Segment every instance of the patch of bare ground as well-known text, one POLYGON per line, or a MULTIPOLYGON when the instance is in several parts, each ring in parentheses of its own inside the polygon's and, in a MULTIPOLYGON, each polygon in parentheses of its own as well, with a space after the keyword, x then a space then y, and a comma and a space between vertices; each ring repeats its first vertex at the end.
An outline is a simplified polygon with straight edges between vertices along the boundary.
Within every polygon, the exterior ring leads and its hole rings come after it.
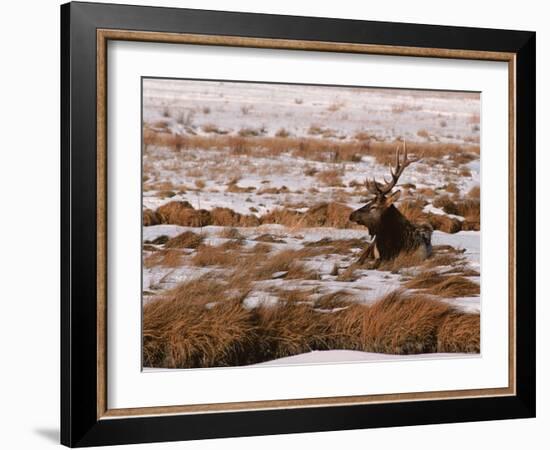
POLYGON ((244 289, 228 291, 226 284, 209 279, 200 279, 181 285, 166 295, 153 300, 144 306, 143 327, 143 354, 145 366, 173 368, 192 367, 212 367, 246 365, 317 350, 344 349, 395 354, 411 354, 441 352, 479 353, 479 315, 460 312, 450 306, 421 295, 407 295, 400 291, 393 292, 370 306, 353 303, 346 292, 338 292, 310 302, 308 292, 295 291, 286 293, 275 305, 263 305, 250 309, 243 306, 248 291, 244 289))

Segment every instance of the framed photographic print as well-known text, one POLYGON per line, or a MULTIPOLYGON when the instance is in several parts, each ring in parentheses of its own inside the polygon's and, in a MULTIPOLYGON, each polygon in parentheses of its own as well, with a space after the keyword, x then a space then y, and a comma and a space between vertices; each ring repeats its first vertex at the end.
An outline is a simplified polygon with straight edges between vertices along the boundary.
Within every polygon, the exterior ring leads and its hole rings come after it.
POLYGON ((61 7, 62 110, 62 346, 62 443, 71 447, 529 417, 535 416, 535 32, 513 31, 70 2, 61 7))

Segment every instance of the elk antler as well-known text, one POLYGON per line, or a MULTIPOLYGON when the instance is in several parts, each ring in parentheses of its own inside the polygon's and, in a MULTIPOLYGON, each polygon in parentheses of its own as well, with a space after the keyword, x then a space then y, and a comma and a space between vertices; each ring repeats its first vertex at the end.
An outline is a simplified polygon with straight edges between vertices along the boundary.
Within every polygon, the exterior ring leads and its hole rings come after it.
POLYGON ((407 153, 406 142, 403 143, 404 153, 402 164, 400 160, 400 149, 398 146, 396 153, 396 158, 395 169, 390 168, 390 171, 392 179, 388 182, 384 177, 385 184, 381 184, 374 179, 366 181, 366 186, 368 191, 378 196, 384 196, 391 192, 405 168, 409 166, 412 163, 418 161, 418 158, 412 159, 407 159, 407 153))

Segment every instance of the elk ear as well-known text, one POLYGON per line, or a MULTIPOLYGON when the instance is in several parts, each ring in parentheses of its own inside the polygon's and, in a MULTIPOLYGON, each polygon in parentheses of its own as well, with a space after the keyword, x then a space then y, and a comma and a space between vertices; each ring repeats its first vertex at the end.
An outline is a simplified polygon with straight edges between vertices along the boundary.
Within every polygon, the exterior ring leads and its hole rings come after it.
POLYGON ((387 197, 386 202, 386 206, 390 206, 400 198, 401 192, 402 191, 398 190, 387 197))

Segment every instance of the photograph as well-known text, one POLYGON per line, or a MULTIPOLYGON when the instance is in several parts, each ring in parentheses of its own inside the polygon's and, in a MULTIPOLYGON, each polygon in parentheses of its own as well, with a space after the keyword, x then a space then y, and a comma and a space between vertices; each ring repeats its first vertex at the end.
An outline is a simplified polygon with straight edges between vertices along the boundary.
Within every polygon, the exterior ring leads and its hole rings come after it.
POLYGON ((480 164, 481 100, 479 92, 403 89, 362 86, 342 86, 226 80, 181 79, 142 77, 142 370, 351 363, 403 360, 480 357, 480 164))

